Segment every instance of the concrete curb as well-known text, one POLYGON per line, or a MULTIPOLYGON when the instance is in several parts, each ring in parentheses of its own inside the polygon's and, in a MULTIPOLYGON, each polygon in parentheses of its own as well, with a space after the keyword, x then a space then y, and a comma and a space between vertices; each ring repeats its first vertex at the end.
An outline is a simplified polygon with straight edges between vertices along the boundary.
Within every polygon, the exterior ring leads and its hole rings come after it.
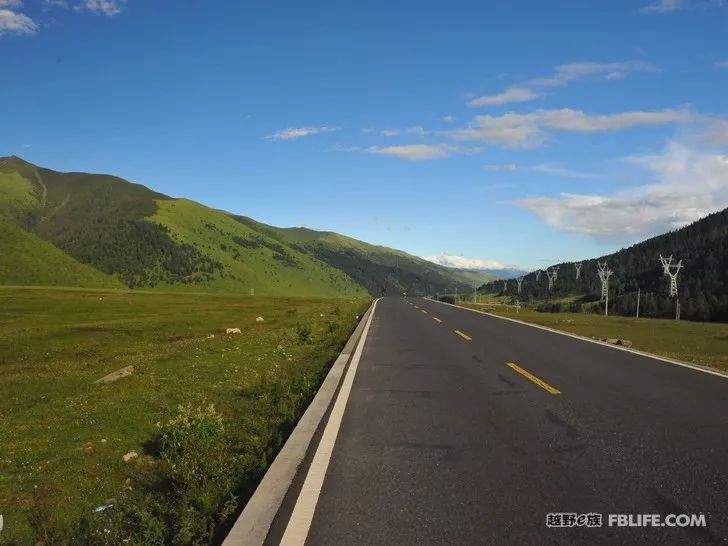
POLYGON ((223 546, 259 546, 264 544, 274 519, 279 510, 300 466, 306 455, 313 437, 330 405, 344 374, 345 369, 355 349, 372 309, 370 306, 328 373, 319 390, 269 468, 260 484, 223 542, 223 546))
POLYGON ((636 349, 625 347, 604 342, 580 335, 512 318, 506 317, 483 311, 436 300, 429 300, 439 304, 446 305, 495 318, 516 323, 561 335, 603 346, 612 349, 627 352, 659 361, 675 365, 716 376, 724 379, 728 379, 728 372, 705 366, 669 358, 636 349))

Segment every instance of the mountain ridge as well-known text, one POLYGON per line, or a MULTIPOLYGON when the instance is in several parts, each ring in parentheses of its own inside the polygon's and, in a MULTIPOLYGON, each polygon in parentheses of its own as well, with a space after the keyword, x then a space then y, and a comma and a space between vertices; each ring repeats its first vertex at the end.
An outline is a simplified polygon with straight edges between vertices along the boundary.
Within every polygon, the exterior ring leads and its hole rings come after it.
MULTIPOLYGON (((64 262, 70 269, 72 263, 90 266, 110 279, 131 288, 223 290, 273 295, 354 296, 402 293, 424 294, 466 289, 487 279, 485 275, 449 270, 398 250, 367 243, 330 231, 322 232, 306 228, 269 226, 251 218, 212 208, 185 198, 173 198, 142 185, 108 174, 57 171, 36 165, 16 156, 0 158, 0 219, 21 229, 33 239, 50 243, 73 260, 64 262)), ((22 278, 22 272, 14 271, 13 279, 22 278)), ((0 285, 7 281, 0 275, 0 285)), ((6 262, 5 271, 13 268, 6 262)))
MULTIPOLYGON (((614 273, 609 282, 610 299, 609 313, 631 315, 636 314, 638 289, 640 301, 640 317, 675 317, 675 301, 669 294, 669 279, 664 274, 658 256, 674 256, 676 261, 683 260, 683 268, 678 277, 678 294, 683 318, 697 320, 728 321, 728 280, 725 273, 728 269, 728 208, 708 215, 688 225, 648 239, 607 255, 583 260, 580 277, 577 281, 573 262, 562 262, 549 267, 560 267, 553 290, 549 293, 546 275, 542 274, 537 283, 534 271, 524 276, 521 298, 557 299, 570 296, 579 298, 574 305, 590 304, 596 309, 604 309, 599 302, 601 294, 601 282, 597 275, 597 262, 606 262, 614 273)), ((481 287, 482 291, 502 293, 502 282, 490 282, 481 287)), ((514 294, 515 283, 511 283, 508 294, 514 294)))

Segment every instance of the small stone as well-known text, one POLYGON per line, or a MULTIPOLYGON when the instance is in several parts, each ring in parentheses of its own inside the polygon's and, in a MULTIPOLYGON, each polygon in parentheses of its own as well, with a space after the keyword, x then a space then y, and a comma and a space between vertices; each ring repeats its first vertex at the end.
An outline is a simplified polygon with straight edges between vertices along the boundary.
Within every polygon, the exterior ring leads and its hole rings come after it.
POLYGON ((82 449, 85 453, 89 454, 94 452, 94 445, 92 442, 88 442, 83 445, 82 449))
POLYGON ((263 322, 266 320, 262 317, 260 316, 255 319, 257 323, 258 322, 263 322))
POLYGON ((619 345, 626 347, 630 347, 633 345, 631 341, 630 340, 620 339, 618 342, 619 345))
POLYGON ((620 339, 614 338, 607 338, 606 341, 607 343, 614 344, 618 344, 619 340, 620 339))
POLYGON ((131 451, 122 456, 124 462, 128 462, 138 457, 138 455, 136 451, 131 451))
POLYGON ((227 328, 226 330, 226 334, 240 334, 241 332, 240 328, 227 328))
POLYGON ((214 339, 215 337, 215 335, 214 334, 210 334, 205 338, 208 339, 214 339))
POLYGON ((102 437, 101 442, 102 444, 106 444, 107 443, 107 439, 103 438, 102 437))

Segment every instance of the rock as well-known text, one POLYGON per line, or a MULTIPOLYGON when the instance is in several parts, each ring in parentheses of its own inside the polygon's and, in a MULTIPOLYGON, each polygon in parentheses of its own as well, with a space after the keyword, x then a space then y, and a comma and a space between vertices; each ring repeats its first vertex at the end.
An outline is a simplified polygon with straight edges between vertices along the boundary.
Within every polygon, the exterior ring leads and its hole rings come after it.
POLYGON ((82 450, 86 453, 89 454, 94 452, 95 448, 93 443, 91 442, 87 442, 82 446, 82 450))
POLYGON ((95 384, 104 383, 110 383, 122 378, 132 375, 134 368, 133 366, 126 366, 99 379, 94 382, 95 384))
POLYGON ((132 483, 131 478, 127 478, 124 483, 124 489, 128 490, 132 490, 132 483))
POLYGON ((128 462, 138 457, 138 456, 137 452, 132 450, 124 455, 122 457, 124 462, 128 462))
POLYGON ((205 338, 209 340, 210 339, 214 339, 215 337, 215 335, 214 334, 210 334, 205 338))
POLYGON ((107 442, 107 439, 103 438, 102 440, 101 438, 101 443, 104 444, 108 443, 107 442))
POLYGON ((619 340, 616 338, 606 338, 606 342, 612 344, 618 344, 619 340))
POLYGON ((226 330, 226 334, 237 334, 241 333, 241 329, 239 328, 227 328, 226 330))
POLYGON ((263 322, 266 320, 262 317, 260 316, 255 319, 257 323, 258 322, 263 322))
POLYGON ((618 341, 618 345, 620 345, 626 347, 630 347, 632 346, 632 342, 629 340, 621 339, 618 341))
POLYGON ((113 507, 116 502, 116 499, 111 498, 113 499, 108 499, 105 503, 94 508, 93 511, 95 513, 101 512, 109 508, 113 507))

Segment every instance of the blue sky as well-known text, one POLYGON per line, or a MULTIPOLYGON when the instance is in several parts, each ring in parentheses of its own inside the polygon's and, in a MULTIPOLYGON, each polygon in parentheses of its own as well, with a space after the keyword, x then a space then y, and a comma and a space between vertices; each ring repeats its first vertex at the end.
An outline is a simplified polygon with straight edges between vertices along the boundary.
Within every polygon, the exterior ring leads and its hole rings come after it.
POLYGON ((121 0, 0 0, 0 155, 15 154, 49 168, 112 173, 171 195, 189 198, 276 225, 301 225, 338 232, 448 262, 474 265, 494 262, 526 268, 599 255, 689 222, 728 205, 728 5, 718 0, 454 2, 261 2, 121 0))

